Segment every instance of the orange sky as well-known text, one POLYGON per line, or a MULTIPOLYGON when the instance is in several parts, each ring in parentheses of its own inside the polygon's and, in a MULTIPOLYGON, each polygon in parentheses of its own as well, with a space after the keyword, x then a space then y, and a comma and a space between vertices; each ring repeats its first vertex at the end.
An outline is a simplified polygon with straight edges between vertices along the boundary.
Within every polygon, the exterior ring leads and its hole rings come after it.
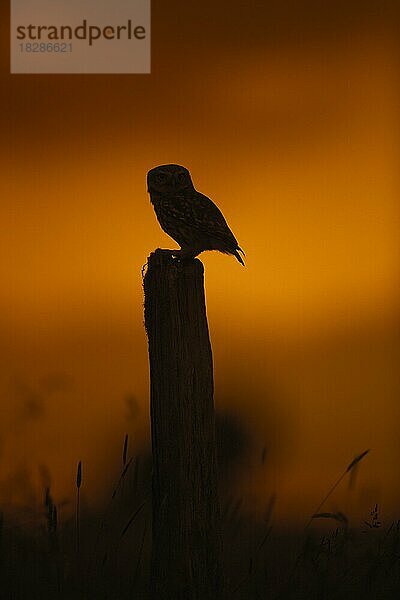
POLYGON ((146 341, 142 325, 141 267, 151 249, 175 245, 159 228, 146 194, 145 177, 148 168, 167 162, 181 163, 190 168, 196 187, 219 204, 247 256, 246 270, 229 257, 210 252, 201 257, 205 265, 208 314, 214 352, 217 409, 233 412, 252 437, 252 446, 236 478, 249 508, 259 506, 271 492, 276 492, 279 516, 302 519, 313 509, 334 479, 354 456, 369 446, 373 451, 360 470, 357 489, 334 496, 332 508, 364 511, 377 501, 390 513, 399 500, 398 457, 398 271, 398 49, 392 29, 391 2, 366 2, 363 15, 342 3, 288 2, 242 8, 238 1, 214 8, 209 0, 198 7, 176 1, 166 7, 153 3, 153 68, 151 76, 12 76, 8 74, 8 17, 2 8, 1 115, 1 274, 0 317, 2 336, 1 355, 0 495, 5 503, 30 500, 40 487, 39 467, 45 464, 51 473, 53 493, 59 500, 71 494, 77 459, 84 460, 88 502, 106 488, 119 463, 122 439, 127 430, 140 448, 148 439, 148 374, 146 341), (128 410, 126 395, 134 395, 136 410, 128 410), (263 445, 268 449, 265 467, 259 465, 263 445))

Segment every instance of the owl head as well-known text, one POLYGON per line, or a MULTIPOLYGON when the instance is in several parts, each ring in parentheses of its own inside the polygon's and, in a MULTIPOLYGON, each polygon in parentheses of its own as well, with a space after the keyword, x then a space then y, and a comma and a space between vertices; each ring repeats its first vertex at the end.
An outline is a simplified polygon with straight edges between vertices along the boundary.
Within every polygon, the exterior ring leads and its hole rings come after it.
POLYGON ((169 194, 189 188, 194 189, 190 173, 185 167, 175 164, 159 165, 148 172, 147 178, 148 192, 152 193, 169 194))

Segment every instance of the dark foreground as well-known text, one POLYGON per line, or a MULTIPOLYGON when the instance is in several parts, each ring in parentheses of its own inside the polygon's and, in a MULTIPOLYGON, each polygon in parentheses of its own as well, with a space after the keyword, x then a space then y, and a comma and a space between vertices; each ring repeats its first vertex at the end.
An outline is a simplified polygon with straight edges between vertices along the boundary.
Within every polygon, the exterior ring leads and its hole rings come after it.
MULTIPOLYGON (((42 512, 26 512, 18 522, 8 518, 1 521, 0 540, 0 597, 5 600, 44 600, 73 599, 104 600, 147 599, 151 537, 150 465, 143 460, 135 459, 128 462, 107 506, 102 514, 92 515, 81 505, 79 519, 62 517, 67 507, 54 505, 50 490, 44 490, 42 512)), ((363 523, 351 526, 341 514, 320 516, 326 527, 324 534, 318 533, 314 526, 297 534, 277 530, 272 521, 273 501, 267 506, 264 518, 258 522, 243 517, 239 498, 224 501, 223 522, 227 600, 288 599, 398 599, 400 592, 400 522, 386 523, 379 514, 379 507, 371 507, 371 513, 363 523)))

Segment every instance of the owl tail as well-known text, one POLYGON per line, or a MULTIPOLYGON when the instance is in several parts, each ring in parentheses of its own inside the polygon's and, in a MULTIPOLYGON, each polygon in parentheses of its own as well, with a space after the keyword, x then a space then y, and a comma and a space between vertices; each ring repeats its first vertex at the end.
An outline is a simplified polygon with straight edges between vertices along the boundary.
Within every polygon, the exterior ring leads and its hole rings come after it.
POLYGON ((238 253, 240 252, 244 255, 245 255, 244 251, 239 247, 237 247, 233 253, 233 254, 242 265, 245 266, 245 264, 240 254, 238 253))

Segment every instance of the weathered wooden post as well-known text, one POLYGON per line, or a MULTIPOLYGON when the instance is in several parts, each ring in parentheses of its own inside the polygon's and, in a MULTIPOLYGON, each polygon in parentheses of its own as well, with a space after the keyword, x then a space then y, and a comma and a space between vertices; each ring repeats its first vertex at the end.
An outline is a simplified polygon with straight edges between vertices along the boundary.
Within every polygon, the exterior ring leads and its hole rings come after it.
POLYGON ((150 255, 144 280, 145 302, 145 323, 149 344, 151 391, 151 416, 153 463, 153 539, 151 577, 151 600, 217 600, 222 598, 223 590, 221 540, 217 486, 214 407, 213 398, 213 367, 205 304, 203 266, 199 259, 179 262, 167 251, 157 250, 150 255))

